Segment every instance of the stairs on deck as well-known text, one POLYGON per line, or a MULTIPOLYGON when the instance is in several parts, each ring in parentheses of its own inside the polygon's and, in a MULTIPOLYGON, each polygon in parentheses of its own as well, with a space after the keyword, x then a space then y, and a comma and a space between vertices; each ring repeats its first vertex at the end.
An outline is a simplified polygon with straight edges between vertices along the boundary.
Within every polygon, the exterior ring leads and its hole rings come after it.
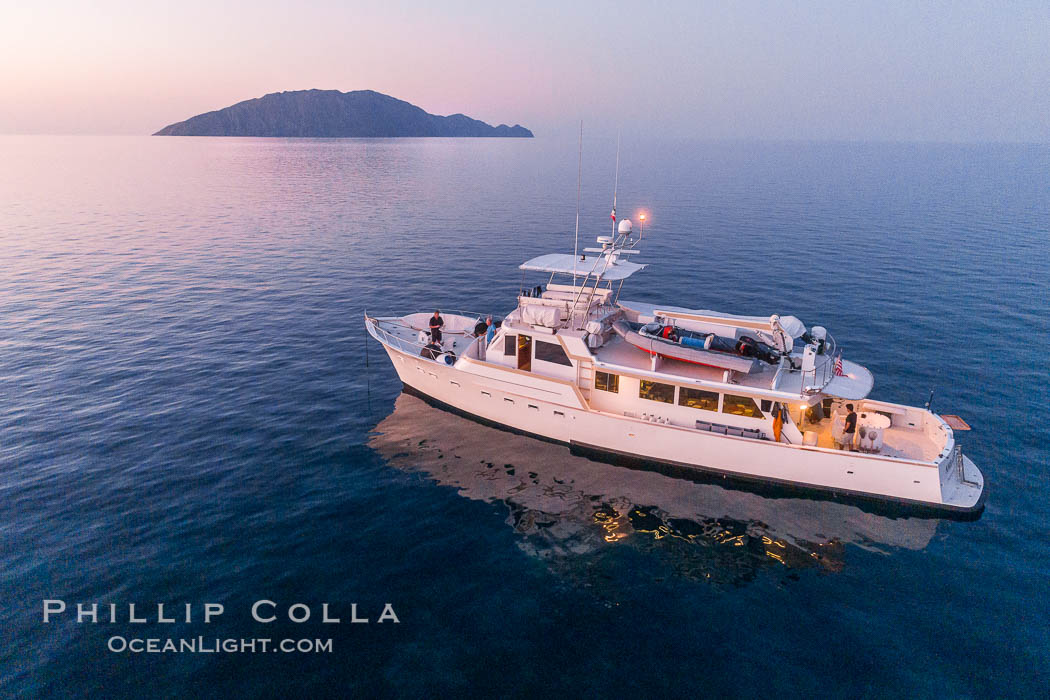
POLYGON ((580 360, 577 366, 577 383, 584 398, 589 402, 594 382, 594 369, 593 362, 580 360))

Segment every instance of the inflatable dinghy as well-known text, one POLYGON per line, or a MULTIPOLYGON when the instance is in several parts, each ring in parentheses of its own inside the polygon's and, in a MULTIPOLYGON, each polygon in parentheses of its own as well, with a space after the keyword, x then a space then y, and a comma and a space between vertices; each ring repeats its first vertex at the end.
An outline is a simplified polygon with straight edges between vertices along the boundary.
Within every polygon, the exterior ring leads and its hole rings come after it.
POLYGON ((646 325, 634 324, 622 320, 613 323, 613 330, 628 343, 651 354, 697 364, 746 373, 755 371, 757 358, 774 365, 778 360, 773 349, 749 338, 735 340, 711 334, 696 334, 676 328, 666 332, 667 327, 655 323, 646 325))

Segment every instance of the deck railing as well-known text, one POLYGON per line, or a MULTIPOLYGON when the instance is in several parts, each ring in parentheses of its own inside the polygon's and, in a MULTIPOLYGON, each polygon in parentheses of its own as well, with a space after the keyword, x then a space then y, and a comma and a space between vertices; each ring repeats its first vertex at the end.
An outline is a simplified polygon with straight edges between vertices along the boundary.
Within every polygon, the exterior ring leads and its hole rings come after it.
MULTIPOLYGON (((392 346, 403 352, 414 354, 419 354, 426 345, 417 341, 406 340, 388 331, 379 324, 384 322, 365 313, 366 327, 370 335, 383 344, 392 346)), ((475 323, 485 318, 487 314, 480 314, 458 310, 441 312, 450 316, 457 316, 475 319, 475 323)), ((414 331, 427 330, 423 328, 416 328, 407 324, 402 324, 414 331)), ((446 334, 453 333, 447 330, 446 334)))
POLYGON ((966 477, 964 459, 961 446, 956 442, 946 460, 948 464, 946 472, 953 467, 957 470, 958 475, 961 482, 970 486, 978 486, 980 482, 971 481, 966 477))
POLYGON ((370 335, 383 344, 391 346, 403 352, 414 354, 418 354, 425 346, 420 343, 405 340, 381 327, 377 320, 366 315, 366 327, 370 335))
POLYGON ((817 356, 814 369, 810 371, 804 370, 801 376, 801 387, 803 393, 816 393, 824 389, 834 377, 834 368, 837 352, 837 345, 833 336, 829 333, 826 338, 823 354, 817 356), (807 377, 813 381, 807 384, 807 377))

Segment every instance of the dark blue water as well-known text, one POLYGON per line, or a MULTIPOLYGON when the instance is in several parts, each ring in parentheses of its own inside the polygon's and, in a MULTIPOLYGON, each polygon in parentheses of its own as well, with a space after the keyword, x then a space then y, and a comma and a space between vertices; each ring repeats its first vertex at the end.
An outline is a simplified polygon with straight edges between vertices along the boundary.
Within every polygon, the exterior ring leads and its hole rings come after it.
MULTIPOLYGON (((851 357, 873 369, 878 398, 921 405, 934 388, 934 409, 963 415, 975 428, 962 443, 988 479, 988 511, 975 523, 886 519, 833 503, 769 499, 578 460, 562 449, 477 427, 399 395, 400 384, 377 344, 366 348, 361 314, 451 308, 506 312, 519 283, 518 263, 536 254, 571 250, 575 202, 575 144, 535 140, 301 140, 2 137, 0 152, 0 693, 52 696, 319 695, 685 696, 1044 696, 1049 680, 1047 371, 1050 247, 1050 148, 1032 146, 644 143, 624 137, 619 213, 649 210, 648 270, 630 281, 623 296, 753 314, 789 313, 828 327, 851 357), (115 653, 106 648, 112 636, 332 639, 331 653, 115 653), (77 624, 72 614, 42 623, 43 599, 121 604, 118 623, 77 624), (143 608, 195 606, 192 623, 127 623, 127 603, 143 608), (248 610, 260 598, 277 601, 281 622, 257 624, 248 610), (311 621, 293 625, 283 614, 293 602, 312 606, 311 621), (204 603, 222 603, 226 612, 208 626, 201 620, 204 603), (385 603, 392 603, 400 622, 376 624, 385 603), (319 623, 325 601, 343 624, 319 623), (352 602, 371 624, 349 624, 352 602)), ((613 175, 614 144, 586 142, 581 240, 606 233, 613 175)))

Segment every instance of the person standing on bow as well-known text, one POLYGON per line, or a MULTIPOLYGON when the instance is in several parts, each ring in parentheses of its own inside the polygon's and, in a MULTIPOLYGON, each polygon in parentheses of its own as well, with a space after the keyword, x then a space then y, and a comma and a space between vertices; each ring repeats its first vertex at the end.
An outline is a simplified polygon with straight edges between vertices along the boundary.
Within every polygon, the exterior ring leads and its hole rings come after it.
POLYGON ((434 314, 429 320, 429 327, 432 340, 440 343, 442 336, 442 328, 444 323, 439 310, 435 310, 434 314))

